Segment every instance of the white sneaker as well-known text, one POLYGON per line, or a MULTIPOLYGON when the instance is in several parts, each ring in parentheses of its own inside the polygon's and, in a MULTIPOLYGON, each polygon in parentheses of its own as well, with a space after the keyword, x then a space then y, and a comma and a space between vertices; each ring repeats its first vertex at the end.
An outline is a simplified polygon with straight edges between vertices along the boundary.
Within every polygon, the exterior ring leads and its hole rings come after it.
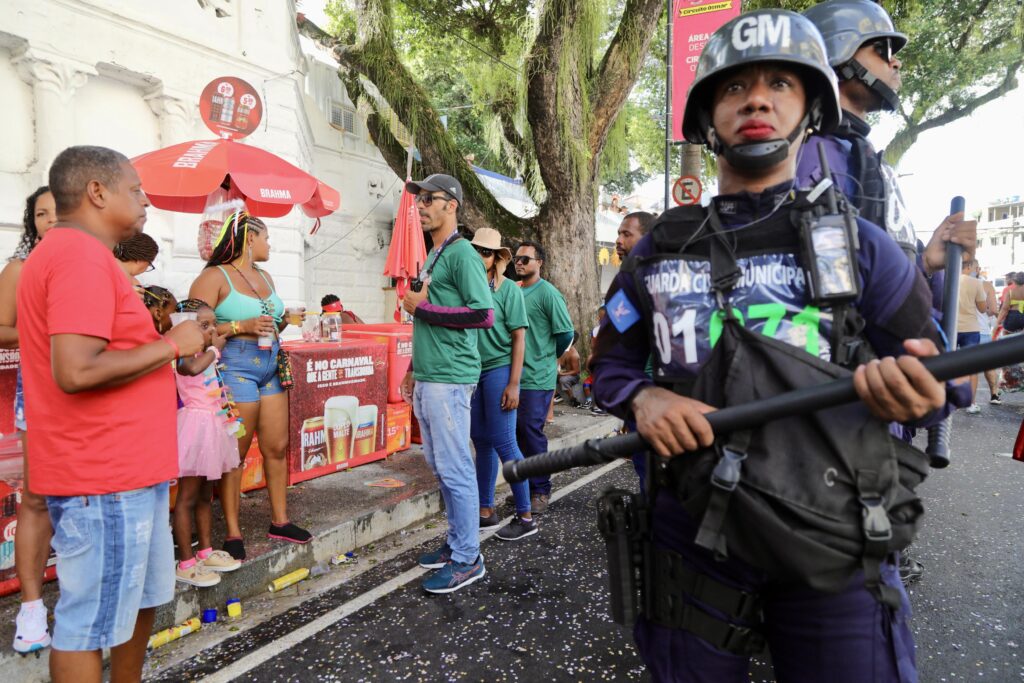
POLYGON ((207 570, 212 572, 225 573, 234 571, 241 567, 241 561, 234 559, 228 552, 221 550, 214 550, 209 556, 199 562, 207 570))
POLYGON ((51 637, 48 632, 47 617, 47 610, 45 605, 38 605, 28 606, 23 603, 16 619, 16 632, 13 644, 14 650, 23 655, 42 650, 51 645, 51 637))
POLYGON ((981 409, 979 405, 975 403, 972 403, 971 406, 966 409, 966 413, 971 414, 977 414, 981 412, 981 409))
POLYGON ((176 581, 201 588, 210 587, 218 584, 222 581, 220 575, 205 568, 201 562, 199 562, 186 569, 182 569, 176 562, 176 581))

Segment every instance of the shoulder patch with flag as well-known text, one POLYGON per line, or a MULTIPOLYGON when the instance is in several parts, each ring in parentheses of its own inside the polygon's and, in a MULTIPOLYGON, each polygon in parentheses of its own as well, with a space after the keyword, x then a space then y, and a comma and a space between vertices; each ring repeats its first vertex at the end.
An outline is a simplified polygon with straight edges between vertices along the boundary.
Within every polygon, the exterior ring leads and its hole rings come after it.
POLYGON ((619 290, 608 302, 606 306, 607 313, 612 323, 619 333, 623 333, 640 320, 640 316, 635 305, 629 299, 623 290, 619 290))

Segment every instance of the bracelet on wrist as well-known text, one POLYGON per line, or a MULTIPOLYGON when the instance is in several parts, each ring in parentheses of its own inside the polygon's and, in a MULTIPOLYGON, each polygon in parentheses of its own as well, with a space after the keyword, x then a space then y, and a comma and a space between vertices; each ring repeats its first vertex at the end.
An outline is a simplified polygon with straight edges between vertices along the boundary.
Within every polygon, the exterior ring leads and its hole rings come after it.
POLYGON ((240 331, 239 325, 237 321, 230 321, 230 327, 232 336, 239 335, 240 331))
POLYGON ((167 337, 162 338, 172 349, 174 353, 174 359, 176 360, 181 358, 181 354, 179 346, 171 339, 167 337))
POLYGON ((206 350, 208 352, 213 352, 216 361, 220 361, 221 355, 219 349, 212 345, 209 345, 206 350))

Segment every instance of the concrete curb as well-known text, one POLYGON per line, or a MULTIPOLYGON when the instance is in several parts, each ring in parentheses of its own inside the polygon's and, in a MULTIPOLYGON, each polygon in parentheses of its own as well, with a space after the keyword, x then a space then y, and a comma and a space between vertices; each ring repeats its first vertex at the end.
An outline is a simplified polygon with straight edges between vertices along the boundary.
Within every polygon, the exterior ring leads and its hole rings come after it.
MULTIPOLYGON (((204 607, 222 607, 229 597, 245 599, 266 591, 271 579, 301 567, 310 567, 341 553, 348 552, 375 542, 439 513, 442 507, 439 488, 432 489, 385 506, 368 510, 331 528, 319 530, 314 540, 304 546, 290 545, 277 547, 244 563, 240 569, 226 576, 220 585, 200 591, 185 587, 177 587, 173 601, 158 609, 154 630, 160 630, 199 615, 204 607)), ((0 666, 8 680, 26 682, 48 680, 48 657, 21 656, 8 649, 0 650, 0 666)), ((551 450, 572 446, 587 439, 605 436, 619 427, 622 421, 609 416, 593 420, 590 424, 569 433, 549 440, 551 450)), ((505 485, 499 470, 499 485, 505 485)))

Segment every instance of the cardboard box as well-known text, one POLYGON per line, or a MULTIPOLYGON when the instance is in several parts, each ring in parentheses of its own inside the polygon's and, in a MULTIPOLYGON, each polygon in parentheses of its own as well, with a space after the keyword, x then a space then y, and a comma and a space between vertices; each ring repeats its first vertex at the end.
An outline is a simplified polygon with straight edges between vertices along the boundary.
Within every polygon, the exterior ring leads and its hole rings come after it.
POLYGON ((289 480, 291 484, 384 458, 387 454, 385 449, 387 380, 387 342, 353 335, 338 343, 313 344, 305 343, 285 343, 285 349, 289 351, 295 384, 289 392, 289 480))
POLYGON ((392 323, 383 324, 349 324, 343 326, 343 338, 362 337, 367 337, 387 344, 388 353, 387 358, 387 381, 388 391, 387 402, 396 404, 404 401, 400 391, 400 385, 410 365, 412 358, 412 325, 392 323))
POLYGON ((411 443, 411 428, 412 406, 404 402, 398 403, 388 403, 386 413, 386 451, 388 455, 410 449, 411 443))

